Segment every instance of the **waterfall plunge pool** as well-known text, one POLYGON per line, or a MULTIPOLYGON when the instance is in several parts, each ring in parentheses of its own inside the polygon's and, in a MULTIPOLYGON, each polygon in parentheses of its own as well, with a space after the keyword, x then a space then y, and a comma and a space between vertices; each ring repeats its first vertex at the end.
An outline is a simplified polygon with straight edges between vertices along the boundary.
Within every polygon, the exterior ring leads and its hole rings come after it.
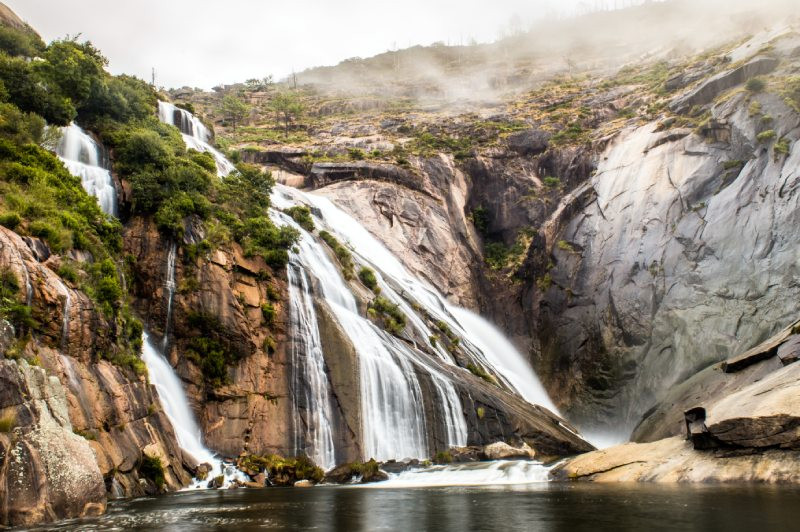
POLYGON ((403 488, 399 489, 360 489, 338 486, 307 488, 237 489, 233 490, 180 492, 160 497, 113 502, 104 517, 59 523, 38 530, 141 530, 156 531, 235 530, 239 532, 271 530, 412 531, 515 531, 724 530, 795 530, 800 518, 800 489, 795 487, 745 486, 558 483, 539 483, 509 486, 403 488))

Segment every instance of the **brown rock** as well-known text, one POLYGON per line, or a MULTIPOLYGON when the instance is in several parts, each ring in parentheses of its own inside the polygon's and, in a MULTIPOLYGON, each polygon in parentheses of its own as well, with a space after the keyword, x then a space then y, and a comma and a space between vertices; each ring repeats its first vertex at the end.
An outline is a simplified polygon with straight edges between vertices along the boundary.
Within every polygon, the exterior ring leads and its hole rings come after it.
POLYGON ((487 459, 492 460, 523 459, 531 459, 535 458, 535 451, 525 442, 521 447, 517 448, 511 446, 504 442, 495 442, 484 447, 484 453, 487 459))

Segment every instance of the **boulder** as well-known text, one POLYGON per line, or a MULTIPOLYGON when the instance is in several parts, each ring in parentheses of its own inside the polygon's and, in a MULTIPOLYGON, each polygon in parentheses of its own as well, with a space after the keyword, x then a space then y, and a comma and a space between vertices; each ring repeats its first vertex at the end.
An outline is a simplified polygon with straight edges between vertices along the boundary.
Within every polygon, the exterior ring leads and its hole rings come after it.
POLYGON ((5 434, 0 434, 0 493, 0 525, 27 526, 39 523, 96 514, 104 510, 106 502, 105 484, 92 448, 85 439, 73 433, 65 391, 57 377, 48 377, 43 369, 30 366, 23 360, 18 363, 14 361, 0 361, 0 416, 5 422, 5 434))
POLYGON ((535 458, 535 452, 527 443, 523 443, 521 447, 514 447, 504 442, 500 441, 488 445, 484 447, 483 452, 488 460, 528 459, 532 459, 535 458))
POLYGON ((293 486, 299 488, 309 488, 314 486, 314 485, 310 480, 304 479, 303 480, 299 480, 295 482, 293 486))
POLYGON ((547 150, 549 143, 550 135, 548 132, 533 128, 510 135, 507 140, 509 149, 523 156, 535 156, 547 150))

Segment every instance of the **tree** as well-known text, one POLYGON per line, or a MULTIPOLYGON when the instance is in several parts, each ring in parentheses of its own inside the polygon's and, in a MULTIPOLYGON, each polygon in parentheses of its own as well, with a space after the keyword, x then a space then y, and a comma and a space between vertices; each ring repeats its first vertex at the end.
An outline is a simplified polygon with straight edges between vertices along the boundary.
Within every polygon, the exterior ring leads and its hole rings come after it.
POLYGON ((250 106, 240 98, 232 94, 228 94, 222 99, 221 109, 226 121, 232 121, 234 133, 235 133, 237 124, 246 118, 250 112, 250 106))
POLYGON ((283 124, 285 135, 288 136, 289 125, 301 117, 305 107, 295 91, 284 91, 276 94, 270 101, 268 105, 269 109, 276 113, 276 121, 283 124))

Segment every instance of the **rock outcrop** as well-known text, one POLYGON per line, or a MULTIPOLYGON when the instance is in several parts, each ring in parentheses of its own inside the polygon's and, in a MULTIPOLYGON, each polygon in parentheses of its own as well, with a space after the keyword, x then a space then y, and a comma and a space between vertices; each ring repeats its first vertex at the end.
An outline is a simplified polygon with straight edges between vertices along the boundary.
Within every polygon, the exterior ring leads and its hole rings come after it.
POLYGON ((557 466, 550 475, 556 480, 584 480, 598 482, 654 482, 671 483, 682 482, 705 483, 741 483, 745 482, 778 483, 800 483, 800 470, 797 466, 800 452, 794 451, 768 450, 762 453, 745 453, 727 450, 696 452, 691 443, 680 437, 673 437, 655 442, 642 444, 631 443, 585 454, 557 466))
POLYGON ((768 448, 796 448, 800 446, 800 408, 797 403, 800 396, 800 364, 790 361, 785 366, 778 354, 783 346, 791 347, 799 336, 793 333, 797 324, 792 325, 775 336, 743 354, 712 365, 671 389, 663 401, 646 414, 633 433, 632 440, 640 442, 652 442, 663 438, 685 434, 684 412, 701 406, 706 412, 704 432, 714 445, 725 447, 768 448), (727 371, 734 366, 737 371, 727 371), (745 366, 743 360, 750 360, 745 366))
POLYGON ((781 346, 792 346, 797 338, 796 324, 744 354, 731 359, 740 363, 737 371, 725 372, 726 362, 714 364, 673 389, 664 401, 646 416, 634 432, 633 438, 641 443, 631 443, 582 455, 557 466, 553 472, 554 478, 562 480, 681 482, 749 482, 800 483, 800 470, 796 467, 800 456, 800 363, 792 362, 784 366, 777 354, 781 346), (743 365, 742 360, 751 360, 749 365, 743 365))
POLYGON ((711 103, 720 93, 743 83, 752 78, 772 72, 781 63, 779 58, 767 56, 759 56, 747 61, 743 66, 722 72, 702 82, 695 88, 674 100, 670 105, 670 109, 677 113, 686 113, 696 106, 701 106, 711 103))
MULTIPOLYGON (((184 240, 176 243, 175 279, 177 287, 171 309, 167 357, 185 384, 194 411, 201 425, 208 447, 227 456, 238 456, 242 451, 263 455, 274 453, 288 456, 293 454, 290 376, 285 337, 287 329, 285 276, 277 277, 261 258, 247 258, 236 244, 189 258, 187 251, 205 236, 189 230, 184 240), (198 360, 190 358, 192 340, 200 337, 213 338, 230 357, 220 382, 210 383, 203 374, 198 360), (273 309, 267 318, 262 307, 273 309)), ((151 221, 135 218, 126 225, 125 248, 136 259, 135 278, 132 289, 137 298, 135 305, 141 316, 147 317, 149 330, 163 337, 168 317, 168 295, 166 291, 167 261, 170 246, 151 221)))
POLYGON ((57 376, 48 376, 44 369, 30 366, 26 361, 0 360, 0 418, 3 424, 0 434, 0 523, 16 526, 25 526, 59 519, 99 515, 106 509, 106 491, 104 481, 95 452, 87 440, 73 432, 65 390, 57 376))

